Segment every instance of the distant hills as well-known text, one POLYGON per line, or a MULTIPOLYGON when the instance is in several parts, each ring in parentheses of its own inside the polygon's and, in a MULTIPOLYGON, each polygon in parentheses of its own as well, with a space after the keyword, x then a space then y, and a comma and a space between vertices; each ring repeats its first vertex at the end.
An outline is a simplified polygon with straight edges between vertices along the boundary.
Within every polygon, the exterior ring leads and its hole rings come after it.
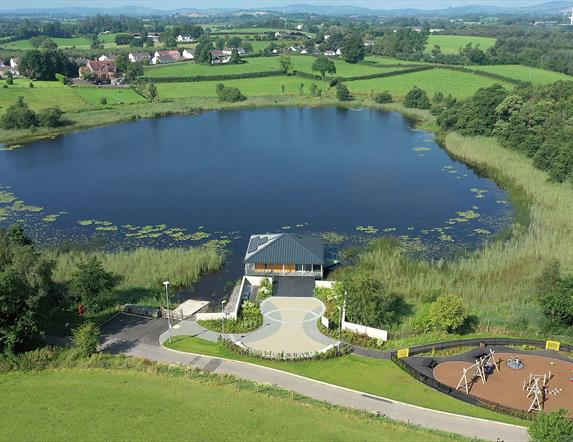
POLYGON ((406 16, 447 17, 464 16, 476 14, 498 15, 515 14, 546 15, 564 13, 573 6, 573 0, 556 0, 535 5, 516 7, 476 5, 472 5, 429 10, 411 8, 397 9, 373 9, 350 5, 327 5, 295 4, 284 6, 264 7, 247 9, 231 8, 214 8, 210 9, 184 8, 166 10, 137 6, 107 7, 76 7, 72 6, 64 8, 37 8, 3 9, 0 5, 0 14, 7 15, 77 16, 105 15, 152 16, 161 16, 183 14, 213 15, 246 14, 253 14, 257 12, 280 14, 301 14, 347 16, 406 16))

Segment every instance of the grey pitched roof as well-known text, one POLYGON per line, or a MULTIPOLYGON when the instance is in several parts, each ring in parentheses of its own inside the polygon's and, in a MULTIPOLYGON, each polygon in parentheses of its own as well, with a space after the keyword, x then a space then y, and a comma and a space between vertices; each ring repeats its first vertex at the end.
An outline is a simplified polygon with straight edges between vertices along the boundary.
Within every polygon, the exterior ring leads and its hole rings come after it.
POLYGON ((250 238, 249 244, 245 258, 245 263, 289 264, 324 264, 324 248, 322 238, 316 235, 282 233, 280 234, 254 235, 250 238))

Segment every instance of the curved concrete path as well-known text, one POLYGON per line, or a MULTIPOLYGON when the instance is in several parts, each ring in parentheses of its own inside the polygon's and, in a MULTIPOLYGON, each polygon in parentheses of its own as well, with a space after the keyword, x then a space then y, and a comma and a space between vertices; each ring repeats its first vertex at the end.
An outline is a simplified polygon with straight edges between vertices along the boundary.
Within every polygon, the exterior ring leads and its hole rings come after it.
POLYGON ((288 297, 270 297, 261 303, 260 307, 264 318, 262 327, 246 335, 236 343, 260 352, 266 352, 274 354, 306 354, 326 351, 339 343, 319 332, 317 322, 325 310, 324 304, 318 298, 288 297))
MULTIPOLYGON (((123 316, 111 326, 104 346, 106 351, 128 355, 166 363, 181 363, 204 371, 230 375, 262 383, 269 383, 305 396, 337 405, 369 411, 377 411, 391 419, 484 440, 511 442, 524 442, 528 440, 527 430, 523 427, 432 410, 345 388, 274 369, 242 362, 170 350, 159 345, 167 340, 166 323, 162 320, 150 320, 123 316)), ((190 321, 183 321, 173 330, 173 335, 199 335, 216 340, 217 334, 210 332, 205 336, 205 330, 190 321)))

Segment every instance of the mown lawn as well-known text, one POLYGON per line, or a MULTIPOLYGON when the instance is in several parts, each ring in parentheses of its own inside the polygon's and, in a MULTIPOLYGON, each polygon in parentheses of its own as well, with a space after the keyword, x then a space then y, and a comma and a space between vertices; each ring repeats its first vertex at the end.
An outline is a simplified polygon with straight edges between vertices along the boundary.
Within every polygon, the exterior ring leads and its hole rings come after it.
POLYGON ((284 399, 210 382, 130 371, 86 369, 63 369, 28 373, 16 372, 0 375, 0 412, 3 418, 2 433, 12 441, 111 440, 238 440, 252 441, 285 440, 393 440, 426 441, 466 440, 459 437, 450 436, 312 403, 284 399))
POLYGON ((395 58, 390 57, 376 56, 366 56, 364 61, 369 64, 382 65, 409 65, 414 64, 412 65, 423 64, 431 64, 421 61, 413 61, 403 60, 395 58))
POLYGON ((384 91, 388 91, 394 96, 399 97, 403 97, 415 86, 424 90, 431 96, 437 92, 441 92, 446 95, 450 94, 458 98, 463 98, 471 96, 479 89, 496 83, 500 83, 510 88, 514 88, 511 84, 477 75, 469 73, 460 72, 444 69, 433 69, 425 71, 389 77, 354 81, 346 83, 352 93, 366 93, 370 91, 380 92, 384 91))
POLYGON ((565 74, 527 66, 519 65, 493 65, 489 66, 469 66, 469 68, 482 71, 496 74, 523 81, 530 82, 534 84, 547 84, 562 80, 565 81, 573 81, 573 77, 565 74))
POLYGON ((256 358, 239 355, 225 348, 222 344, 209 342, 196 337, 176 337, 171 344, 165 343, 168 347, 176 350, 240 360, 274 368, 345 387, 428 408, 521 425, 525 424, 522 420, 500 414, 459 401, 451 397, 436 391, 415 380, 389 360, 373 359, 350 355, 324 361, 285 362, 264 360, 256 358))
POLYGON ((460 49, 470 43, 474 46, 478 45, 484 52, 489 48, 494 46, 496 42, 495 38, 488 37, 470 36, 446 35, 430 35, 428 41, 425 52, 431 52, 435 45, 439 45, 443 54, 457 54, 460 49))

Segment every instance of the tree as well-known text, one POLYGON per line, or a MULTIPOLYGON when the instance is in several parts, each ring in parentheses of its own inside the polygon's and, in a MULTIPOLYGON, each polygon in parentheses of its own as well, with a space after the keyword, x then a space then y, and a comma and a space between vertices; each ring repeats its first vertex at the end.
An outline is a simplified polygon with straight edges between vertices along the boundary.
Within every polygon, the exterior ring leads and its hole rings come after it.
POLYGON ((289 72, 292 68, 292 64, 291 57, 287 55, 282 55, 280 58, 280 70, 285 74, 289 72))
POLYGON ((93 49, 103 49, 104 46, 102 42, 98 39, 97 35, 94 35, 92 38, 90 45, 90 48, 93 49))
POLYGON ((195 50, 195 58, 196 62, 209 64, 212 60, 211 52, 212 48, 212 44, 208 37, 204 35, 199 38, 198 43, 195 50))
POLYGON ((573 325, 573 276, 559 281, 554 289, 542 294, 538 297, 538 301, 545 315, 553 325, 560 326, 569 326, 573 325))
POLYGON ((122 71, 125 71, 131 63, 127 55, 123 54, 118 54, 115 59, 115 63, 118 69, 122 71))
POLYGON ((38 112, 37 117, 38 122, 41 126, 48 127, 52 128, 60 126, 62 122, 61 118, 63 113, 58 106, 45 109, 38 112))
POLYGON ((316 98, 321 96, 322 95, 322 91, 316 84, 312 83, 310 89, 311 96, 316 98))
POLYGON ((95 353, 101 340, 101 334, 99 328, 92 322, 87 322, 73 330, 73 342, 75 351, 79 356, 88 357, 95 353))
POLYGON ((235 48, 235 49, 240 47, 242 42, 241 38, 238 36, 233 36, 228 39, 227 43, 230 48, 235 48))
POLYGON ((9 107, 6 112, 2 117, 0 121, 1 127, 5 129, 25 129, 37 125, 37 117, 35 112, 30 109, 28 105, 24 101, 23 97, 19 97, 16 102, 16 103, 9 107))
POLYGON ((127 81, 131 82, 135 81, 138 77, 142 76, 144 73, 143 63, 141 62, 135 62, 133 63, 129 63, 126 70, 125 69, 124 76, 127 81))
POLYGON ((237 49, 232 49, 231 55, 229 59, 229 64, 238 64, 242 62, 239 54, 237 49))
POLYGON ((114 42, 115 40, 116 45, 129 45, 133 39, 133 35, 132 34, 124 33, 119 33, 115 35, 114 42))
POLYGON ((219 83, 216 87, 216 91, 219 101, 224 102, 234 102, 243 101, 247 98, 242 94, 238 88, 234 87, 225 87, 223 83, 219 83))
POLYGON ((386 91, 376 95, 374 99, 376 103, 382 104, 387 103, 391 103, 393 102, 393 98, 391 94, 387 91, 386 91))
POLYGON ((31 50, 25 52, 20 61, 19 70, 31 79, 44 80, 50 81, 55 79, 56 72, 64 75, 77 73, 77 65, 71 62, 67 56, 60 50, 31 50))
POLYGON ((342 42, 341 49, 343 59, 348 63, 352 63, 353 64, 363 60, 365 56, 365 47, 363 42, 360 36, 354 33, 346 36, 342 42))
POLYGON ((336 67, 333 61, 324 56, 320 56, 315 59, 311 67, 313 72, 319 72, 323 80, 326 78, 326 73, 335 74, 336 72, 336 67))
POLYGON ((569 418, 567 410, 563 409, 560 409, 556 411, 545 412, 543 411, 536 415, 528 429, 529 436, 533 442, 565 442, 570 441, 573 437, 573 421, 569 418))
POLYGON ((459 329, 465 322, 468 316, 462 298, 456 295, 443 295, 439 297, 429 306, 428 317, 433 329, 442 330, 448 332, 453 332, 459 329))
POLYGON ((147 94, 149 101, 153 101, 156 99, 157 95, 157 88, 155 84, 153 83, 149 83, 147 87, 147 94))
POLYGON ((57 304, 57 294, 52 277, 54 263, 48 260, 39 252, 20 226, 13 226, 10 230, 0 229, 0 352, 14 352, 18 344, 22 342, 29 336, 40 331, 40 320, 50 308, 57 304))
POLYGON ((431 105, 429 98, 426 92, 418 87, 414 87, 414 88, 410 90, 407 94, 404 99, 404 106, 408 108, 429 109, 431 105))
POLYGON ((105 304, 105 299, 115 285, 114 277, 112 273, 105 271, 101 262, 97 257, 94 256, 78 264, 77 269, 72 275, 68 285, 69 294, 73 302, 82 304, 88 309, 94 311, 100 310, 105 304))
POLYGON ((336 86, 336 95, 338 100, 341 101, 348 101, 351 99, 351 95, 349 90, 348 89, 345 84, 339 82, 336 86))
POLYGON ((385 288, 381 281, 377 280, 366 274, 359 273, 343 283, 347 295, 346 301, 347 305, 347 315, 350 321, 356 323, 372 327, 383 327, 393 322, 397 319, 401 304, 401 298, 385 288))

